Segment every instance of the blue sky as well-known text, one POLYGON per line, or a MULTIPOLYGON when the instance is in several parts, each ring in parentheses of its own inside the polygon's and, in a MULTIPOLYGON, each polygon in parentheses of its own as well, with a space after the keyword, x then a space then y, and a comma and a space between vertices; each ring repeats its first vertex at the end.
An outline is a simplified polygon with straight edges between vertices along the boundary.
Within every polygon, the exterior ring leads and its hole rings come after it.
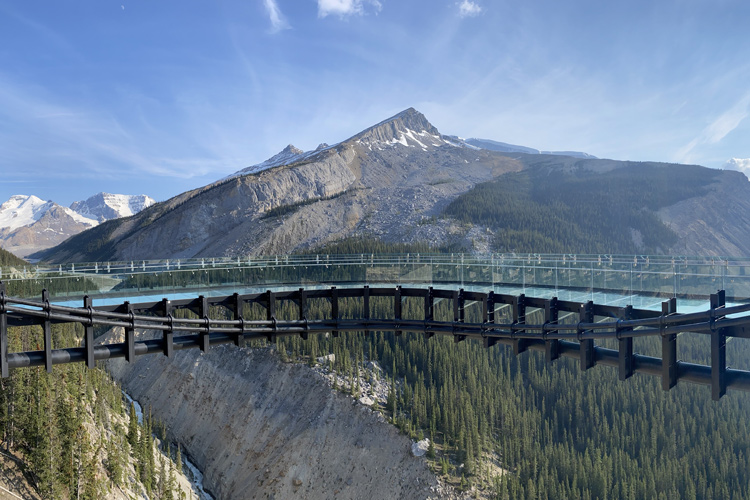
POLYGON ((491 139, 543 149, 582 150, 600 157, 694 163, 720 168, 734 157, 737 169, 750 165, 750 77, 750 2, 733 0, 567 1, 429 0, 265 0, 223 1, 83 0, 72 2, 25 2, 0 0, 0 202, 15 194, 34 194, 66 205, 100 191, 151 195, 160 201, 264 160, 291 143, 305 150, 341 140, 408 107, 419 109, 443 133, 491 139))

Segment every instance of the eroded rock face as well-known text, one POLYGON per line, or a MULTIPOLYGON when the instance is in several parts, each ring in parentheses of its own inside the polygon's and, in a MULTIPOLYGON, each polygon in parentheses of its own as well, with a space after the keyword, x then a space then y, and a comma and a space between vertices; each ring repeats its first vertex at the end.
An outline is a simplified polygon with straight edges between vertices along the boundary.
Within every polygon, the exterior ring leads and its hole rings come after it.
POLYGON ((120 360, 108 361, 108 367, 129 393, 145 407, 152 407, 155 416, 164 421, 171 437, 180 443, 203 473, 205 486, 217 499, 290 498, 326 499, 331 498, 369 499, 374 498, 437 498, 442 490, 424 460, 411 455, 411 441, 377 414, 355 402, 352 398, 331 390, 318 374, 305 365, 280 363, 271 349, 239 349, 233 346, 219 346, 203 354, 197 350, 178 351, 172 360, 162 356, 141 356, 132 365, 120 360))

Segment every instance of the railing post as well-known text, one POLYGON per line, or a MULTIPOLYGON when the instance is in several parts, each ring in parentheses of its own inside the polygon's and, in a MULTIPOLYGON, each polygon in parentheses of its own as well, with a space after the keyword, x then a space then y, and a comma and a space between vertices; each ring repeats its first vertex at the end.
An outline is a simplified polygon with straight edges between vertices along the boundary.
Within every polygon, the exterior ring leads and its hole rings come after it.
MULTIPOLYGON (((627 337, 621 338, 619 334, 633 331, 632 327, 617 329, 618 345, 618 373, 620 381, 624 381, 632 376, 634 372, 633 355, 633 337, 627 337)), ((620 319, 624 320, 628 320, 632 319, 632 305, 628 305, 620 310, 620 319)))
MULTIPOLYGON (((587 370, 595 365, 595 360, 594 339, 580 339, 580 365, 581 371, 587 370)), ((594 321, 593 306, 593 301, 589 301, 584 304, 581 304, 579 315, 579 321, 583 323, 591 323, 594 321)), ((580 329, 579 334, 583 332, 580 329)))
POLYGON ((126 356, 126 360, 129 364, 135 361, 135 331, 133 314, 134 316, 134 310, 133 306, 129 301, 125 301, 123 305, 124 313, 129 315, 131 319, 130 326, 125 328, 126 356))
POLYGON ((465 301, 464 290, 462 287, 458 292, 454 292, 454 333, 453 338, 455 343, 461 342, 466 339, 466 335, 456 334, 455 331, 455 323, 465 323, 465 301))
POLYGON ((339 337, 339 332, 337 328, 339 317, 339 310, 338 291, 334 285, 331 289, 331 318, 336 325, 332 331, 332 335, 335 339, 339 337))
MULTIPOLYGON (((544 324, 556 324, 559 318, 558 303, 558 300, 556 296, 551 299, 545 301, 544 314, 544 324)), ((553 339, 549 340, 545 340, 545 360, 550 363, 560 357, 559 340, 557 339, 553 339)), ((552 330, 545 333, 545 337, 550 334, 557 334, 558 330, 552 330)))
POLYGON ((424 316, 426 325, 424 333, 426 340, 434 336, 434 332, 428 331, 428 324, 434 321, 434 292, 433 287, 429 287, 425 296, 424 309, 424 316))
MULTIPOLYGON (((483 322, 486 324, 495 324, 495 302, 494 291, 490 291, 483 302, 483 322)), ((483 347, 488 348, 496 344, 498 339, 494 337, 483 336, 483 347)))
MULTIPOLYGON (((85 354, 86 366, 91 369, 95 368, 94 349, 94 337, 92 317, 90 315, 88 324, 84 324, 85 354)), ((87 295, 83 299, 83 307, 91 312, 92 306, 92 298, 87 295)))
POLYGON ((235 338, 235 345, 241 348, 245 348, 244 327, 244 323, 242 315, 243 310, 244 302, 240 294, 235 292, 233 295, 233 316, 235 321, 240 321, 240 332, 238 332, 235 338))
MULTIPOLYGON (((301 321, 306 321, 307 310, 306 301, 306 292, 304 288, 299 288, 298 293, 298 319, 301 321)), ((310 337, 307 330, 299 334, 303 340, 307 340, 310 337)))
MULTIPOLYGON (((394 318, 398 326, 402 318, 402 305, 401 298, 402 288, 400 285, 396 287, 394 294, 394 318)), ((398 329, 395 330, 395 335, 398 336, 402 334, 402 331, 398 329)))
MULTIPOLYGON (((525 294, 518 295, 512 305, 513 324, 526 324, 526 307, 525 294)), ((513 349, 515 356, 526 351, 528 347, 528 343, 526 339, 513 339, 513 349)), ((516 333, 521 333, 525 330, 520 330, 516 333)))
POLYGON ((711 316, 711 377, 712 399, 716 401, 726 394, 726 332, 724 328, 714 328, 714 321, 725 319, 723 315, 717 315, 717 311, 725 308, 725 291, 721 290, 715 294, 711 294, 710 298, 711 316))
MULTIPOLYGON (((267 290, 266 294, 266 298, 267 320, 272 322, 272 328, 275 332, 276 317, 275 312, 276 301, 275 300, 275 294, 272 290, 267 290)), ((267 336, 269 342, 275 342, 276 338, 274 333, 272 333, 267 336)))
POLYGON ((204 329, 200 330, 199 347, 201 351, 206 352, 210 347, 210 326, 209 309, 208 298, 202 295, 199 298, 199 317, 205 321, 204 329))
POLYGON ((6 379, 9 375, 8 358, 7 360, 8 350, 8 328, 6 304, 6 284, 0 280, 0 376, 6 379))
POLYGON ((44 305, 44 309, 46 316, 42 322, 44 341, 44 346, 45 368, 48 373, 52 373, 52 348, 51 327, 50 314, 49 293, 47 289, 42 289, 42 301, 44 305))
POLYGON ((173 340, 172 321, 171 322, 172 314, 172 305, 170 300, 166 298, 162 298, 162 310, 163 316, 170 319, 168 323, 169 330, 163 331, 163 344, 162 346, 164 355, 170 358, 173 356, 174 352, 173 340))
POLYGON ((465 322, 465 301, 464 290, 462 287, 459 291, 458 300, 458 322, 463 323, 465 322))
MULTIPOLYGON (((677 373, 676 334, 666 334, 662 333, 662 390, 668 391, 677 384, 677 373)), ((662 318, 672 314, 676 313, 676 298, 672 298, 662 303, 662 318)))
MULTIPOLYGON (((365 323, 368 323, 370 318, 370 290, 368 285, 363 286, 363 318, 365 321, 365 323)), ((370 333, 369 328, 365 327, 364 332, 366 336, 370 333)))

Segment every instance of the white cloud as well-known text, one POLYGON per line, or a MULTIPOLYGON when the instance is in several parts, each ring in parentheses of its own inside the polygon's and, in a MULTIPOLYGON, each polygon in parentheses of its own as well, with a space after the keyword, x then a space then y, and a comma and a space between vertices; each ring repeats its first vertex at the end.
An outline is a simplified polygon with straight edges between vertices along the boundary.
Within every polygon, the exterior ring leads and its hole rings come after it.
POLYGON ((741 158, 732 158, 724 164, 724 169, 735 170, 739 171, 745 174, 750 179, 750 158, 743 159, 741 158))
POLYGON ((478 4, 472 1, 468 0, 464 0, 459 4, 459 15, 462 17, 473 17, 478 15, 481 13, 482 9, 478 4))
POLYGON ((318 17, 323 18, 330 14, 338 15, 343 18, 347 16, 356 14, 360 15, 364 14, 366 5, 369 5, 377 12, 381 11, 382 5, 379 0, 317 0, 318 6, 318 17))
POLYGON ((691 153, 697 146, 705 144, 715 144, 719 142, 731 132, 738 127, 743 120, 750 114, 750 93, 748 93, 710 124, 702 130, 700 134, 677 152, 677 160, 681 162, 690 162, 692 157, 691 153))
POLYGON ((289 29, 290 27, 286 19, 281 12, 276 1, 277 0, 264 0, 264 6, 266 9, 270 19, 273 33, 276 33, 280 31, 285 29, 289 29))

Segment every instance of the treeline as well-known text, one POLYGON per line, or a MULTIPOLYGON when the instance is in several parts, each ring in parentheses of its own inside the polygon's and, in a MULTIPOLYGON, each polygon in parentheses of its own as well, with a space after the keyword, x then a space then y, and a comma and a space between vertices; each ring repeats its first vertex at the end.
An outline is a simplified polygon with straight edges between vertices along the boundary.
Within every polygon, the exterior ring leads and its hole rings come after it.
MULTIPOLYGON (((150 418, 140 425, 132 412, 129 425, 120 387, 104 371, 97 369, 89 370, 82 364, 57 365, 51 374, 40 368, 11 369, 10 377, 0 380, 0 433, 3 449, 23 459, 33 484, 41 497, 52 499, 85 499, 96 500, 108 497, 115 488, 120 487, 141 495, 140 484, 150 499, 177 500, 181 497, 175 478, 175 469, 179 467, 154 451, 153 427, 157 426, 150 418), (138 484, 131 481, 130 465, 134 463, 138 484)), ((40 327, 14 327, 9 330, 9 352, 38 349, 43 344, 40 327)), ((80 336, 73 324, 53 325, 54 348, 80 345, 80 336)))
POLYGON ((0 267, 7 266, 23 266, 28 264, 27 262, 8 251, 4 249, 0 248, 0 267))
POLYGON ((648 163, 627 163, 625 167, 597 173, 583 168, 564 169, 546 166, 532 166, 520 172, 507 174, 495 180, 478 185, 449 204, 443 214, 463 222, 486 225, 494 230, 493 248, 498 251, 553 253, 619 253, 624 254, 664 252, 676 242, 676 235, 655 215, 658 209, 705 193, 708 185, 716 179, 717 171, 696 166, 648 163))

